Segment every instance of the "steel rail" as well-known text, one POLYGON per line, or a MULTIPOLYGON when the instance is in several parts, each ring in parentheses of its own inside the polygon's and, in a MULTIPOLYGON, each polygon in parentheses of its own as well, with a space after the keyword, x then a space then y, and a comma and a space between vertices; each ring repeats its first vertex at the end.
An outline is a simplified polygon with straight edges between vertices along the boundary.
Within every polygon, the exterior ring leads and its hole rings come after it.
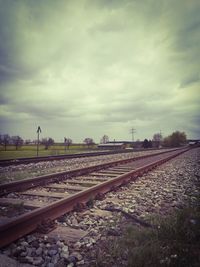
POLYGON ((20 216, 15 219, 11 219, 9 223, 4 224, 0 226, 0 237, 1 235, 0 243, 0 247, 5 246, 23 236, 37 229, 38 225, 47 220, 54 220, 60 216, 74 209, 78 205, 87 203, 87 201, 96 197, 100 194, 104 194, 108 192, 117 187, 126 183, 130 180, 134 180, 138 177, 158 166, 175 157, 189 150, 189 149, 183 150, 168 156, 167 157, 153 162, 142 167, 136 169, 112 179, 96 185, 89 188, 80 192, 76 193, 71 196, 57 201, 49 205, 42 208, 39 208, 26 214, 20 216))
POLYGON ((51 156, 47 156, 31 157, 27 157, 14 159, 10 159, 0 160, 0 166, 4 167, 7 166, 24 164, 35 163, 45 161, 60 160, 76 158, 87 157, 92 157, 96 156, 107 155, 123 153, 130 153, 130 151, 126 150, 117 150, 113 151, 103 151, 91 152, 72 154, 68 154, 51 156))
MULTIPOLYGON (((129 151, 131 150, 124 150, 119 149, 121 150, 107 151, 103 151, 89 152, 73 154, 56 155, 52 156, 48 156, 30 157, 26 157, 14 159, 6 159, 0 160, 0 166, 3 167, 14 165, 27 164, 31 163, 35 163, 45 161, 61 160, 68 159, 86 157, 91 157, 104 155, 108 155, 124 153, 136 152, 145 151, 145 149, 135 150, 129 151)), ((148 149, 148 151, 151 150, 158 150, 153 148, 152 149, 148 149)), ((162 149, 158 149, 163 151, 163 147, 162 149)))
POLYGON ((100 164, 88 167, 75 169, 75 170, 61 172, 30 178, 12 182, 8 183, 0 184, 0 196, 13 192, 26 190, 40 185, 41 186, 51 182, 55 182, 74 177, 75 176, 85 175, 91 172, 101 170, 105 168, 116 166, 120 164, 123 164, 142 159, 150 157, 167 153, 175 151, 180 150, 180 148, 168 151, 160 152, 149 155, 145 155, 137 157, 126 159, 114 161, 107 163, 100 164))

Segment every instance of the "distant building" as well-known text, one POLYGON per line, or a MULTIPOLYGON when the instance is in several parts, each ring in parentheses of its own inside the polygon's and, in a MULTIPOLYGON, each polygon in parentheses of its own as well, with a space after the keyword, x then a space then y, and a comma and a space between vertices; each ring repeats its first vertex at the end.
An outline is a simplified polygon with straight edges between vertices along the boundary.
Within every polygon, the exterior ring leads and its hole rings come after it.
POLYGON ((187 140, 190 147, 191 146, 200 146, 200 140, 187 140))
POLYGON ((117 142, 108 142, 110 143, 103 144, 99 144, 98 147, 100 149, 114 150, 116 149, 121 150, 119 149, 124 149, 126 148, 126 144, 117 142))

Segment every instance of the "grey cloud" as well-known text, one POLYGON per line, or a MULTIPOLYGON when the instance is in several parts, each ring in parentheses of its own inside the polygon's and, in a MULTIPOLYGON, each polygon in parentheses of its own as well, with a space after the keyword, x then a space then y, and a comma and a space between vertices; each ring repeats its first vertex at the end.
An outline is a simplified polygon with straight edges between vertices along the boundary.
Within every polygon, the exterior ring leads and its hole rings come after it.
POLYGON ((97 24, 88 29, 88 31, 92 34, 94 34, 98 32, 106 33, 106 32, 110 33, 108 32, 120 32, 126 29, 126 26, 124 22, 116 21, 109 21, 109 20, 106 22, 104 22, 100 24, 97 24))
POLYGON ((0 92, 0 105, 6 105, 10 102, 9 97, 5 95, 0 92))
POLYGON ((195 0, 191 0, 193 1, 177 1, 177 2, 174 9, 171 9, 171 13, 170 20, 168 20, 168 26, 174 35, 173 34, 174 41, 173 43, 177 53, 183 53, 181 52, 189 53, 187 52, 195 53, 199 50, 200 46, 199 40, 200 16, 199 17, 200 9, 200 2, 195 0))
POLYGON ((163 1, 150 0, 144 1, 103 1, 99 0, 73 1, 60 0, 56 1, 40 1, 36 4, 34 0, 0 1, 4 6, 4 11, 0 11, 0 37, 3 41, 0 45, 0 75, 1 83, 0 88, 4 125, 5 129, 16 129, 21 127, 27 134, 31 134, 27 128, 38 121, 42 121, 46 128, 60 138, 61 131, 56 133, 54 126, 64 132, 70 130, 79 140, 83 139, 77 125, 82 125, 85 134, 92 135, 96 138, 101 131, 115 132, 116 136, 126 136, 127 128, 132 127, 132 122, 147 136, 161 125, 166 131, 170 131, 177 127, 188 130, 185 121, 190 121, 190 134, 197 134, 196 127, 198 110, 196 104, 198 97, 197 89, 199 81, 199 16, 198 1, 191 0, 163 1), (178 90, 179 84, 182 88, 190 86, 189 90, 178 90), (16 124, 12 118, 16 119, 16 124))
POLYGON ((20 0, 15 1, 13 0, 1 0, 0 3, 0 64, 0 81, 3 82, 18 79, 28 79, 31 77, 39 75, 39 73, 51 60, 55 61, 57 50, 58 52, 59 46, 57 49, 53 47, 51 42, 47 43, 46 48, 41 42, 45 42, 45 38, 47 38, 45 31, 48 27, 49 23, 49 18, 53 20, 50 22, 51 28, 56 18, 58 8, 62 8, 64 2, 63 0, 57 1, 47 0, 36 2, 33 0, 28 1, 20 0))
POLYGON ((55 119, 53 118, 64 116, 65 112, 65 109, 58 103, 53 103, 47 100, 45 102, 45 99, 38 100, 34 99, 32 101, 28 101, 28 104, 26 100, 27 99, 19 99, 21 98, 14 100, 13 101, 12 105, 10 105, 10 110, 16 114, 18 114, 23 113, 28 115, 29 116, 39 118, 39 117, 47 119, 55 119))
POLYGON ((181 82, 180 87, 180 88, 184 88, 189 86, 195 83, 199 83, 200 81, 200 75, 196 73, 197 74, 193 74, 192 76, 187 77, 181 82))
POLYGON ((110 1, 104 0, 88 0, 87 3, 89 5, 93 5, 91 6, 96 8, 110 9, 108 10, 118 9, 130 2, 135 0, 108 0, 110 1))

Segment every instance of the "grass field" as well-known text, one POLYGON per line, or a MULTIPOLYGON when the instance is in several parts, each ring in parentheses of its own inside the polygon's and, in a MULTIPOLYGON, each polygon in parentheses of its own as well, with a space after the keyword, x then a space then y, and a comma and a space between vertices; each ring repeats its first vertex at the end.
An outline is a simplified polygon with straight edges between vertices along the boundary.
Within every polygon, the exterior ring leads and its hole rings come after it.
MULTIPOLYGON (((49 156, 58 155, 69 154, 85 152, 89 150, 92 150, 97 148, 96 144, 92 146, 88 149, 88 147, 84 144, 77 144, 71 145, 68 150, 68 148, 66 148, 62 145, 55 144, 55 145, 49 147, 48 150, 45 150, 45 147, 42 145, 39 146, 39 156, 49 156)), ((16 150, 15 146, 13 146, 9 145, 8 147, 7 145, 6 152, 3 146, 0 146, 0 160, 7 159, 13 159, 27 157, 36 157, 37 155, 37 146, 35 145, 24 145, 19 148, 16 150)))

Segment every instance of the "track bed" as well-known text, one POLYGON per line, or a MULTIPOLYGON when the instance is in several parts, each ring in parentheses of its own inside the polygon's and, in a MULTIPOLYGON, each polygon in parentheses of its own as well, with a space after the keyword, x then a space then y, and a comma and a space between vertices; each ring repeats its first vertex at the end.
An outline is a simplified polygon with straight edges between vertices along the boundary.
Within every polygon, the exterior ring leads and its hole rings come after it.
POLYGON ((0 200, 1 206, 1 211, 3 211, 0 228, 1 239, 0 246, 4 246, 24 235, 38 228, 38 226, 45 225, 47 228, 53 225, 52 221, 65 213, 75 209, 80 209, 89 201, 95 198, 101 198, 103 194, 114 189, 118 186, 125 184, 130 180, 133 180, 157 166, 178 155, 189 149, 180 149, 151 156, 147 156, 136 159, 113 162, 103 166, 98 165, 88 170, 79 170, 71 175, 65 173, 59 174, 55 174, 45 178, 28 181, 21 181, 9 187, 9 185, 0 188, 2 196, 0 200))

